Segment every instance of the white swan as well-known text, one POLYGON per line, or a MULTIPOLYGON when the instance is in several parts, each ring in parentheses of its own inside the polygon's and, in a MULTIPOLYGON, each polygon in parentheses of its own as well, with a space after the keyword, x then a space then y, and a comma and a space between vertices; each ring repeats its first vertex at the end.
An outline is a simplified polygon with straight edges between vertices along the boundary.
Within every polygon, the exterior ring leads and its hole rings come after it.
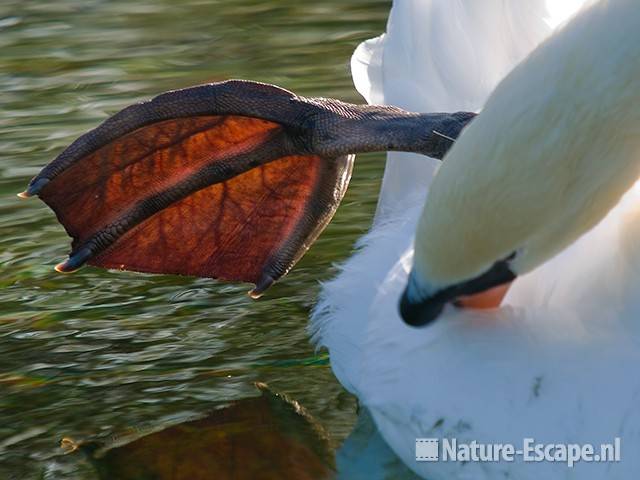
MULTIPOLYGON (((640 380, 634 372, 640 358, 637 288, 640 278, 640 254, 635 246, 640 234, 640 189, 633 187, 603 221, 567 249, 515 282, 499 310, 483 312, 446 310, 436 322, 419 331, 401 324, 396 305, 406 284, 413 257, 413 238, 429 173, 413 174, 423 166, 391 158, 387 165, 377 226, 361 242, 361 249, 344 266, 341 275, 324 286, 323 300, 316 309, 312 326, 317 342, 329 349, 335 374, 370 410, 384 438, 409 467, 431 479, 534 478, 637 478, 640 466, 636 452, 640 446, 640 380), (623 460, 619 463, 581 463, 570 469, 560 463, 456 463, 452 462, 420 463, 415 461, 415 437, 456 438, 461 442, 508 443, 520 445, 527 436, 548 443, 606 443, 621 438, 623 460)), ((455 83, 438 54, 463 61, 484 47, 511 50, 511 39, 526 53, 544 34, 542 2, 526 2, 531 11, 511 11, 503 1, 489 4, 503 14, 502 18, 489 8, 490 18, 501 18, 489 28, 503 35, 503 41, 483 43, 483 32, 475 32, 447 51, 423 37, 438 36, 428 28, 431 18, 440 26, 454 23, 466 32, 464 18, 477 20, 478 11, 471 13, 472 2, 399 2, 394 5, 387 35, 362 45, 354 56, 356 82, 369 99, 394 102, 411 109, 422 109, 421 100, 442 83, 459 87, 459 99, 447 95, 441 109, 479 108, 485 97, 475 91, 483 80, 482 61, 468 73, 468 82, 455 83), (519 35, 511 29, 514 21, 530 26, 538 36, 519 35), (426 76, 417 65, 427 57, 426 76)), ((594 6, 571 25, 503 83, 488 108, 515 111, 499 93, 534 80, 536 57, 556 55, 558 61, 571 62, 573 56, 554 47, 574 48, 575 56, 594 54, 593 71, 580 70, 589 78, 575 78, 576 90, 581 81, 603 82, 600 95, 623 99, 620 89, 627 89, 629 105, 609 105, 610 113, 621 113, 634 126, 623 134, 625 145, 614 137, 592 167, 591 178, 578 178, 587 166, 569 172, 582 187, 623 170, 600 163, 632 147, 638 155, 638 97, 630 83, 639 74, 638 33, 630 34, 640 23, 637 7, 627 0, 609 0, 594 6), (586 30, 595 36, 591 45, 586 30)), ((564 227, 523 270, 536 266, 585 230, 597 220, 580 218, 580 205, 570 205, 579 195, 551 205, 552 198, 538 197, 552 215, 575 214, 559 220, 564 227), (580 220, 579 232, 570 230, 572 220, 580 220)), ((437 202, 447 197, 447 192, 434 190, 427 203, 423 225, 417 236, 427 261, 447 261, 433 257, 425 238, 443 243, 433 228, 439 217, 455 210, 437 202)), ((483 156, 478 147, 499 148, 476 136, 483 129, 479 121, 464 133, 446 160, 483 156)), ((562 172, 552 164, 546 171, 530 171, 531 185, 524 178, 518 187, 542 196, 562 172)), ((610 195, 605 213, 639 175, 627 157, 621 186, 605 189, 610 195)), ((568 154, 579 140, 558 128, 545 131, 548 145, 562 146, 568 154)), ((544 88, 532 89, 532 98, 510 98, 514 103, 546 100, 537 96, 544 88)), ((443 168, 440 186, 452 186, 451 168, 443 168)), ((496 70, 503 74, 516 59, 507 56, 496 70)), ((458 169, 462 189, 474 182, 458 169)), ((474 200, 482 206, 492 201, 475 192, 474 200)), ((479 162, 478 180, 492 168, 479 162)), ((497 112, 488 110, 478 118, 491 120, 497 112)), ((556 76, 537 79, 553 85, 556 76)), ((601 101, 604 109, 608 100, 600 96, 592 101, 601 101)), ((524 140, 511 136, 505 143, 524 140)), ((462 216, 455 221, 478 220, 462 216)), ((537 149, 535 143, 522 148, 537 149)), ((455 227, 442 233, 454 234, 455 227)))
MULTIPOLYGON (((329 348, 336 377, 367 406, 386 441, 411 469, 432 479, 473 478, 636 478, 640 461, 634 454, 640 446, 639 382, 633 373, 640 357, 635 294, 640 258, 634 247, 640 233, 638 193, 632 188, 602 222, 571 245, 610 210, 639 175, 632 157, 637 151, 639 52, 640 12, 631 0, 600 0, 535 51, 500 84, 482 112, 451 149, 421 212, 436 163, 424 158, 389 159, 377 221, 339 277, 327 284, 311 324, 316 342, 329 348), (461 442, 520 444, 528 436, 542 443, 606 443, 621 438, 621 463, 581 463, 570 469, 564 463, 484 462, 414 462, 416 437, 456 438, 461 442), (519 276, 499 309, 486 312, 457 310, 449 305, 460 294, 471 294, 515 277, 519 276), (397 303, 408 282, 404 318, 419 323, 441 317, 424 329, 411 328, 400 320, 397 303), (485 276, 497 264, 505 276, 485 276)), ((74 142, 33 179, 23 197, 38 195, 53 208, 74 241, 71 256, 56 269, 66 273, 86 264, 156 273, 167 272, 252 281, 256 297, 292 267, 330 219, 346 188, 355 152, 377 150, 411 151, 441 158, 472 114, 414 114, 394 108, 355 106, 329 99, 306 99, 270 85, 232 81, 169 92, 123 110, 74 142)), ((353 59, 361 90, 374 99, 426 111, 479 110, 496 83, 549 33, 544 2, 432 1, 396 3, 387 36, 364 44, 353 59)))

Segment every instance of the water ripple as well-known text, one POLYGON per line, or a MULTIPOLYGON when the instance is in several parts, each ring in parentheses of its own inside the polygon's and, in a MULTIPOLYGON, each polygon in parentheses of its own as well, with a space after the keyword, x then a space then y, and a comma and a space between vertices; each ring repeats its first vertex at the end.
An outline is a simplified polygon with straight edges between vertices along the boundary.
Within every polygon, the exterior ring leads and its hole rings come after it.
POLYGON ((347 68, 348 59, 357 42, 382 31, 390 1, 365 0, 313 2, 240 0, 228 1, 113 0, 4 0, 0 5, 0 129, 0 407, 0 479, 93 479, 89 465, 61 455, 55 444, 64 436, 80 438, 113 436, 137 425, 157 425, 209 411, 214 404, 256 394, 252 381, 266 381, 306 405, 337 441, 347 434, 354 419, 353 404, 335 380, 325 359, 318 361, 306 335, 308 310, 315 300, 319 280, 331 276, 332 264, 349 254, 353 241, 367 228, 374 205, 382 157, 364 156, 359 162, 348 197, 332 225, 292 273, 257 303, 245 296, 249 286, 221 284, 211 280, 169 276, 151 276, 86 268, 72 276, 57 276, 52 267, 69 252, 69 241, 50 210, 36 200, 22 202, 15 196, 39 170, 77 136, 125 106, 166 90, 233 77, 279 83, 302 94, 330 96, 358 102, 347 68))

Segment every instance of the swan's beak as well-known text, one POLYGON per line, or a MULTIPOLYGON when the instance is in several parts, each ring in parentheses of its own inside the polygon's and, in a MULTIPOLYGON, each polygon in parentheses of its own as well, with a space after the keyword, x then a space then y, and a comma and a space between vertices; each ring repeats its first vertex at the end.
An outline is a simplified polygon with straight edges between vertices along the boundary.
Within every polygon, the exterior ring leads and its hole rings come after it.
POLYGON ((510 282, 489 289, 485 291, 476 294, 458 297, 454 305, 461 308, 476 309, 491 309, 499 307, 510 287, 512 282, 510 282))
POLYGON ((498 261, 486 272, 474 278, 441 288, 434 288, 414 270, 410 274, 408 283, 401 297, 399 305, 400 314, 406 323, 413 326, 425 326, 438 318, 448 303, 463 308, 483 309, 496 308, 500 305, 510 285, 516 276, 510 268, 509 261, 512 257, 507 259, 498 261))

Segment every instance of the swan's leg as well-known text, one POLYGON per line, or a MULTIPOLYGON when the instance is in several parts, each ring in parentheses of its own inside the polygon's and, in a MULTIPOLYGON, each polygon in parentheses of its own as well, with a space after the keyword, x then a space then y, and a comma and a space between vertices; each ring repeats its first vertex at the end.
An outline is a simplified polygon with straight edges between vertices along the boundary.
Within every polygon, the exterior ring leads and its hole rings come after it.
POLYGON ((33 179, 22 197, 37 195, 52 208, 73 240, 70 257, 55 269, 62 272, 71 272, 86 263, 102 267, 157 273, 173 273, 251 282, 257 284, 251 295, 257 296, 291 268, 329 222, 345 192, 350 177, 354 153, 366 151, 407 150, 441 158, 474 114, 414 114, 391 107, 359 106, 328 99, 307 99, 277 87, 253 82, 231 81, 168 92, 149 101, 127 107, 75 141, 33 179))

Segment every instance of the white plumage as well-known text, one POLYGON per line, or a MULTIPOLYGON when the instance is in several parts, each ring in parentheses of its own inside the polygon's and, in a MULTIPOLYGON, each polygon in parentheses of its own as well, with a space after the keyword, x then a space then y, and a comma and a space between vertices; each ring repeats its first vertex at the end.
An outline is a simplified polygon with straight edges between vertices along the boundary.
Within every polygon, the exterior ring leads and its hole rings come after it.
MULTIPOLYGON (((370 410, 385 440, 410 468, 429 479, 633 479, 640 471, 640 459, 635 454, 640 446, 640 378, 634 373, 640 359, 637 288, 640 283, 640 189, 633 187, 601 223, 554 258, 516 281, 499 311, 483 312, 447 310, 434 324, 420 330, 404 325, 397 312, 397 301, 405 285, 413 256, 413 237, 434 167, 422 158, 393 154, 388 162, 377 220, 373 230, 361 240, 358 252, 344 264, 341 275, 324 286, 322 298, 311 321, 316 342, 329 348, 333 369, 342 383, 370 410), (477 463, 417 463, 414 459, 415 437, 455 437, 459 440, 521 444, 526 436, 541 442, 601 444, 621 437, 622 459, 621 463, 581 463, 571 469, 561 463, 477 463)), ((421 111, 479 109, 494 86, 509 69, 540 42, 547 33, 545 2, 482 2, 482 9, 474 1, 430 1, 398 1, 394 6, 386 35, 362 45, 353 59, 355 82, 368 99, 421 111), (469 71, 460 68, 468 60, 469 71)), ((593 67, 612 70, 611 55, 593 67)), ((598 8, 625 1, 608 0, 598 8)))

